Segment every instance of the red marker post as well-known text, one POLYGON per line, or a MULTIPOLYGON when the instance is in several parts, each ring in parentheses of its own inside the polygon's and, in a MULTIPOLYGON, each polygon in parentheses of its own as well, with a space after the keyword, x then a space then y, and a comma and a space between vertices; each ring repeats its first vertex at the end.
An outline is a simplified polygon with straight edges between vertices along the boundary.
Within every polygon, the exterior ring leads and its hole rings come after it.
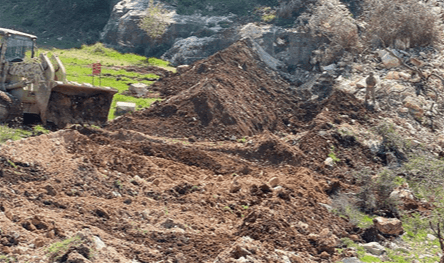
POLYGON ((98 63, 93 63, 92 66, 92 70, 93 86, 94 84, 94 77, 95 75, 99 75, 99 86, 101 86, 101 66, 100 62, 96 62, 98 63))

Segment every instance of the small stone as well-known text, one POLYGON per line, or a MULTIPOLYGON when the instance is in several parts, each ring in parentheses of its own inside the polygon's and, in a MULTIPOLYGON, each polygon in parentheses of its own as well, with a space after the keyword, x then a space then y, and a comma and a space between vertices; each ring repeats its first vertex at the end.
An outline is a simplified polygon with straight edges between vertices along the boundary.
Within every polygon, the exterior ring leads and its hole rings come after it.
POLYGON ((382 255, 386 251, 384 247, 378 243, 376 242, 371 242, 363 245, 366 251, 374 255, 378 256, 382 255))
POLYGON ((70 263, 86 263, 91 262, 91 261, 87 259, 82 255, 76 251, 72 251, 74 252, 69 253, 68 257, 65 262, 70 263))
POLYGON ((55 231, 53 230, 50 231, 46 233, 48 234, 46 236, 51 239, 54 239, 55 235, 55 231))
POLYGON ((424 63, 418 59, 414 58, 410 58, 410 62, 414 65, 418 67, 420 67, 424 65, 424 63))
POLYGON ((230 186, 230 190, 229 188, 230 193, 235 193, 239 191, 241 189, 241 185, 237 182, 236 177, 232 182, 230 186))
POLYGON ((330 254, 325 251, 323 252, 319 255, 320 257, 320 258, 324 259, 328 259, 330 256, 330 254))
POLYGON ((309 240, 315 241, 319 239, 319 235, 317 234, 311 233, 305 237, 309 240))
POLYGON ((189 65, 180 65, 176 67, 177 73, 182 74, 187 71, 190 67, 189 65))
POLYGON ((134 112, 136 109, 136 104, 131 102, 125 102, 119 101, 116 103, 116 107, 115 114, 116 116, 120 116, 130 112, 134 112))
POLYGON ((427 238, 432 241, 436 240, 437 238, 437 237, 431 234, 427 234, 427 238))
POLYGON ((333 167, 335 164, 335 163, 331 157, 328 157, 324 162, 325 165, 329 167, 333 167))
POLYGON ((330 65, 322 67, 323 69, 323 71, 334 71, 336 69, 336 65, 334 64, 330 64, 330 65))
POLYGON ((279 181, 278 177, 275 177, 271 178, 268 182, 269 185, 273 188, 279 185, 279 181))
POLYGON ((363 72, 363 65, 358 63, 354 63, 352 66, 352 69, 359 72, 363 72))
POLYGON ((328 210, 329 212, 332 211, 333 207, 332 209, 332 206, 322 203, 319 203, 319 205, 320 205, 328 210))
POLYGON ((157 178, 153 180, 152 183, 153 185, 158 186, 159 186, 160 182, 161 181, 157 178))
POLYGON ((145 96, 148 91, 148 85, 147 85, 143 83, 134 83, 130 85, 128 89, 131 93, 137 96, 145 96))
POLYGON ((296 226, 303 232, 306 232, 308 230, 309 226, 309 225, 303 222, 299 221, 296 226))
POLYGON ((40 238, 36 238, 34 242, 34 244, 36 248, 43 247, 45 244, 45 240, 43 238, 39 237, 40 238))
POLYGON ((115 197, 121 197, 121 194, 115 191, 112 191, 112 195, 115 197))
POLYGON ((391 218, 377 217, 373 219, 373 221, 375 226, 381 233, 386 234, 395 235, 399 235, 403 233, 404 231, 402 226, 402 222, 399 219, 395 218, 391 218))
POLYGON ((55 196, 57 195, 57 191, 56 190, 53 186, 49 185, 47 185, 45 186, 45 190, 46 190, 48 195, 55 196))
POLYGON ((100 238, 101 237, 96 236, 93 236, 93 240, 96 250, 99 250, 107 246, 105 244, 100 238))
POLYGON ((399 60, 391 55, 390 53, 385 50, 379 50, 378 53, 385 67, 388 68, 398 67, 400 64, 399 60))
POLYGON ((366 88, 366 78, 362 78, 361 80, 356 83, 356 87, 359 88, 366 88))
POLYGON ((403 72, 399 72, 399 77, 403 78, 403 79, 407 80, 411 79, 411 75, 407 73, 403 72))
POLYGON ((385 79, 390 80, 398 80, 400 77, 399 72, 394 71, 390 71, 390 73, 389 71, 385 77, 385 79))
POLYGON ((170 229, 176 226, 176 225, 172 219, 169 218, 161 224, 161 226, 167 229, 170 229))

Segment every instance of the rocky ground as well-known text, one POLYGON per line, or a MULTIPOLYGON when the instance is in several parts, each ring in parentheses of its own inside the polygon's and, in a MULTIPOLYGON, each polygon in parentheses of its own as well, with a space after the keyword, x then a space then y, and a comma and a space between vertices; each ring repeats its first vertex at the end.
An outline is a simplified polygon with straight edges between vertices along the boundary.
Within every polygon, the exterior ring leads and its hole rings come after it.
MULTIPOLYGON (((348 56, 322 73, 308 76, 312 81, 299 87, 268 66, 270 62, 250 40, 243 40, 218 53, 164 77, 150 88, 166 98, 144 110, 119 117, 104 128, 74 126, 68 129, 4 144, 0 148, 0 242, 1 260, 8 262, 344 262, 358 262, 356 249, 346 248, 345 239, 364 246, 367 252, 386 260, 382 245, 408 249, 400 237, 404 233, 397 215, 388 210, 377 211, 373 226, 360 228, 350 218, 336 214, 334 199, 339 194, 354 195, 361 187, 355 174, 365 167, 375 181, 381 168, 399 166, 404 160, 400 148, 385 148, 387 137, 375 128, 390 125, 398 135, 434 158, 443 158, 443 83, 430 78, 427 86, 436 89, 420 89, 415 79, 403 66, 394 66, 389 71, 378 54, 370 54, 369 63, 352 60, 348 56), (363 103, 364 93, 360 82, 371 70, 380 77, 376 105, 368 106, 363 103)), ((432 50, 423 51, 416 56, 414 50, 404 55, 422 62, 422 71, 443 75, 443 53, 432 50)), ((434 209, 428 201, 409 196, 401 196, 400 211, 422 211, 426 213, 434 209)), ((425 250, 425 257, 437 258, 441 256, 425 250)))

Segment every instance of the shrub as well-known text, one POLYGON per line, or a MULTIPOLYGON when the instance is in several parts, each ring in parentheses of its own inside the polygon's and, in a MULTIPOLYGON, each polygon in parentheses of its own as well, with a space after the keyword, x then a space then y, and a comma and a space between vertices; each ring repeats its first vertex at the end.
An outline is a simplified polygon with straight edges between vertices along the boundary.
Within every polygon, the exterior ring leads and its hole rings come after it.
POLYGON ((398 160, 407 161, 406 153, 410 148, 409 142, 401 137, 395 130, 394 125, 384 122, 375 127, 375 131, 378 135, 382 136, 383 140, 382 147, 383 145, 382 153, 390 152, 394 153, 398 160))
POLYGON ((358 207, 356 205, 357 201, 355 197, 350 197, 342 193, 337 195, 333 196, 332 201, 333 212, 342 217, 347 217, 350 223, 354 225, 359 227, 364 228, 368 227, 373 224, 372 219, 363 213, 359 211, 358 207))
POLYGON ((154 0, 150 0, 148 9, 147 7, 145 18, 144 16, 139 23, 139 27, 144 31, 153 39, 158 39, 166 32, 168 27, 170 23, 169 21, 170 17, 169 12, 164 7, 161 3, 154 4, 154 0))
POLYGON ((364 213, 384 212, 388 215, 398 217, 399 213, 397 207, 399 204, 399 200, 390 196, 391 193, 396 186, 396 174, 392 171, 386 169, 380 172, 378 178, 372 178, 371 171, 367 169, 363 169, 355 175, 359 185, 362 185, 360 190, 357 194, 357 205, 364 213))
POLYGON ((357 52, 362 49, 358 28, 352 14, 345 5, 340 2, 340 0, 320 0, 318 3, 308 8, 308 11, 303 14, 298 18, 297 23, 298 29, 308 32, 317 37, 321 37, 329 40, 329 44, 324 53, 323 64, 328 64, 333 62, 344 54, 344 51, 357 52))
POLYGON ((431 45, 439 40, 441 30, 438 24, 439 16, 436 17, 431 13, 432 7, 423 1, 411 0, 394 0, 390 1, 384 0, 364 0, 364 7, 365 11, 363 17, 368 25, 366 29, 367 40, 374 45, 392 46, 396 44, 396 41, 403 42, 406 48, 413 47, 431 45))

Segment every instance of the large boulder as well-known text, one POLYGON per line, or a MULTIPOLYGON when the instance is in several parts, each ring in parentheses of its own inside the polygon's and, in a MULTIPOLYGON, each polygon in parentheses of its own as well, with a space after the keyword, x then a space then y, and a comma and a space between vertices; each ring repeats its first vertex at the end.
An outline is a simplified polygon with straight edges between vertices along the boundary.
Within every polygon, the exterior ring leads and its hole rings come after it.
MULTIPOLYGON (((151 0, 122 0, 115 5, 109 20, 101 34, 101 40, 105 43, 119 50, 124 51, 151 54, 154 52, 161 52, 171 47, 177 40, 189 37, 193 35, 199 37, 210 36, 224 30, 229 25, 233 23, 232 19, 233 15, 227 16, 215 16, 211 17, 198 15, 178 15, 174 7, 166 4, 163 7, 169 11, 170 25, 166 33, 159 39, 155 41, 151 39, 144 31, 139 28, 138 23, 145 15, 145 11, 149 6, 151 0)), ((161 1, 154 0, 155 5, 161 1)))
POLYGON ((202 37, 192 36, 185 39, 179 39, 174 43, 173 47, 164 54, 162 58, 169 61, 174 65, 189 64, 195 61, 211 55, 227 47, 238 40, 248 38, 253 40, 264 52, 263 57, 272 57, 274 60, 273 65, 267 64, 275 69, 294 68, 298 65, 308 67, 313 52, 324 39, 314 37, 307 33, 298 32, 294 30, 268 25, 258 25, 250 22, 249 24, 233 27, 217 33, 211 36, 202 37))

